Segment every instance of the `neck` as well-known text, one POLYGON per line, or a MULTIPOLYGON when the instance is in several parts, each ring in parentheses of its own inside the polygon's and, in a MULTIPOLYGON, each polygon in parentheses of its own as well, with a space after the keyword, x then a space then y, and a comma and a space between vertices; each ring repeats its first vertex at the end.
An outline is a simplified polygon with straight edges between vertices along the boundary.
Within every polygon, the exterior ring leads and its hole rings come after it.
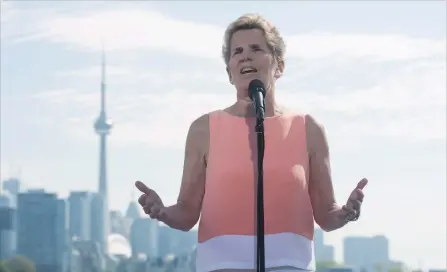
MULTIPOLYGON (((253 107, 252 100, 247 96, 240 97, 238 96, 235 104, 230 107, 230 109, 234 115, 238 116, 247 117, 255 117, 256 115, 255 111, 253 107)), ((275 99, 274 90, 269 90, 266 94, 264 101, 265 105, 265 117, 272 117, 280 114, 281 112, 280 108, 277 104, 275 99)))

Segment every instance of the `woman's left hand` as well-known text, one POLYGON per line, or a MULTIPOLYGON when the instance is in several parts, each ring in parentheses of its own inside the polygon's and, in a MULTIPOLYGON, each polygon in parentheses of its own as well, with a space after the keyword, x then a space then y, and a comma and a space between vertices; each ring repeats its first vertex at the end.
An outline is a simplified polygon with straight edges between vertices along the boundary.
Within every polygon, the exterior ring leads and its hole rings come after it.
POLYGON ((346 221, 355 221, 359 218, 361 209, 361 207, 364 197, 363 188, 367 185, 368 181, 366 178, 363 178, 357 185, 355 189, 351 193, 347 202, 342 208, 345 213, 346 213, 345 218, 346 221))

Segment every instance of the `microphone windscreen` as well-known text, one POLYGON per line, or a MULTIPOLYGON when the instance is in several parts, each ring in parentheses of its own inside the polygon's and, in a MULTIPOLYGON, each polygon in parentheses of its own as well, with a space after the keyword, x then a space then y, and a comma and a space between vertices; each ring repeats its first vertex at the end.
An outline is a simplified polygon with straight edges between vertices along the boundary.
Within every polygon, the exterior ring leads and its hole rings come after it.
POLYGON ((252 98, 254 93, 260 91, 262 94, 264 98, 265 96, 265 87, 263 83, 263 82, 258 79, 253 79, 249 84, 249 88, 248 86, 249 91, 249 95, 252 100, 252 98))

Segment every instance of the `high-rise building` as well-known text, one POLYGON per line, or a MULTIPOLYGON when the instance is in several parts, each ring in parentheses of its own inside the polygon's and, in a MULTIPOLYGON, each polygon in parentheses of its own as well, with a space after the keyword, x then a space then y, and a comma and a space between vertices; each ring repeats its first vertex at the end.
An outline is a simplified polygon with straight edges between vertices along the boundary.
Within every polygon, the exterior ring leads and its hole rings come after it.
POLYGON ((12 198, 13 204, 15 206, 17 196, 20 191, 20 183, 19 179, 15 178, 10 178, 3 181, 3 191, 9 192, 12 198))
POLYGON ((92 226, 91 222, 92 216, 92 210, 91 212, 93 193, 87 192, 71 192, 68 198, 69 208, 69 235, 72 240, 75 236, 78 240, 82 240, 86 241, 91 239, 91 230, 92 226))
POLYGON ((57 198, 57 194, 48 193, 43 190, 35 190, 18 194, 18 199, 17 214, 18 218, 17 235, 17 253, 26 257, 32 261, 36 266, 37 271, 54 272, 58 272, 65 271, 68 259, 68 214, 65 200, 57 198))
POLYGON ((158 240, 158 221, 148 218, 140 218, 133 221, 131 228, 130 237, 130 241, 132 249, 132 255, 135 257, 139 255, 144 255, 148 258, 153 258, 160 257, 159 247, 158 240))
POLYGON ((100 145, 99 152, 99 176, 98 193, 94 196, 92 208, 92 240, 98 243, 101 251, 106 256, 108 247, 107 243, 110 230, 110 223, 108 199, 108 195, 107 164, 106 160, 107 156, 107 137, 111 130, 113 124, 107 119, 106 108, 106 94, 105 71, 105 55, 103 51, 102 57, 101 74, 100 110, 100 113, 94 124, 95 131, 99 136, 99 141, 100 145))
MULTIPOLYGON (((140 210, 137 203, 135 201, 131 201, 126 211, 125 217, 130 219, 135 220, 141 218, 141 215, 140 210)), ((133 200, 133 197, 132 198, 133 200)))
POLYGON ((318 228, 315 228, 314 233, 314 237, 313 239, 315 248, 316 247, 322 247, 324 244, 324 234, 322 230, 318 228))
POLYGON ((122 220, 122 224, 126 234, 127 234, 126 238, 130 239, 130 234, 132 225, 134 221, 141 218, 141 216, 138 205, 134 200, 133 202, 134 197, 133 193, 131 197, 132 201, 129 204, 124 217, 122 220))
POLYGON ((0 189, 0 260, 4 260, 9 258, 13 256, 15 252, 16 248, 16 207, 15 207, 12 195, 6 191, 2 192, 0 189))
POLYGON ((158 234, 159 256, 163 258, 169 255, 182 256, 186 256, 191 254, 194 250, 197 244, 198 236, 198 232, 194 229, 187 232, 182 231, 178 230, 165 226, 158 226, 158 234))
POLYGON ((121 212, 119 211, 111 211, 110 214, 110 221, 111 219, 110 226, 110 230, 111 234, 119 234, 126 238, 127 239, 129 239, 132 220, 123 216, 121 212))
POLYGON ((356 237, 352 236, 344 238, 344 264, 354 268, 357 271, 374 271, 386 269, 390 265, 389 248, 388 239, 384 236, 365 237, 361 236, 356 237))
POLYGON ((16 195, 19 193, 20 189, 20 183, 19 179, 15 178, 10 178, 3 181, 3 189, 10 192, 12 195, 16 195))
POLYGON ((324 242, 324 234, 322 230, 320 229, 315 229, 314 234, 314 239, 315 257, 316 261, 330 262, 335 260, 335 256, 334 247, 330 245, 326 245, 324 242))

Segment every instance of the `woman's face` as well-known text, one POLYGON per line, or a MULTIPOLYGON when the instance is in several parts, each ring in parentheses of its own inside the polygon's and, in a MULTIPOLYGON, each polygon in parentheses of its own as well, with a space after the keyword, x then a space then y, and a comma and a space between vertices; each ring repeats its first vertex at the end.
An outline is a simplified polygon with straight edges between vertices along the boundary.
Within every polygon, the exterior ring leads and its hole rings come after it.
MULTIPOLYGON (((228 67, 228 71, 231 83, 235 86, 238 91, 247 91, 249 83, 254 79, 258 79, 262 81, 266 87, 267 91, 271 89, 276 79, 282 74, 283 70, 282 65, 278 66, 273 55, 268 46, 262 30, 258 29, 250 29, 248 30, 239 30, 233 34, 230 44, 230 55, 228 67)), ((248 97, 248 92, 243 95, 248 97)))

